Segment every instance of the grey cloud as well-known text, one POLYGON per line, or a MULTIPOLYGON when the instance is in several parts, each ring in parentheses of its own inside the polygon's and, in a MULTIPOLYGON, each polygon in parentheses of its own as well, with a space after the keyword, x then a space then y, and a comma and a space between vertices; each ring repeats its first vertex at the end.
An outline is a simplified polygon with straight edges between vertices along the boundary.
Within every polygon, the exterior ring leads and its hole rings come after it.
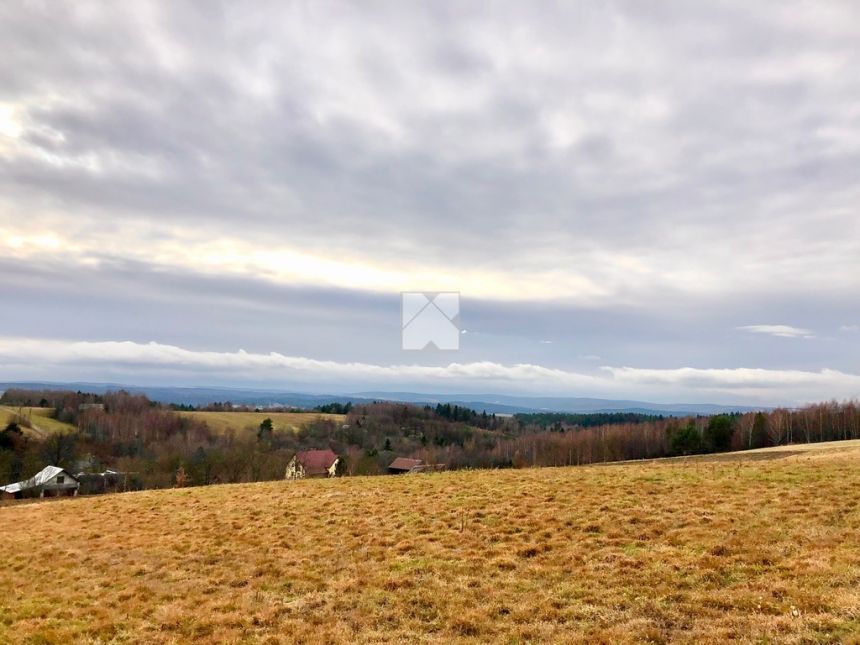
POLYGON ((297 345, 331 360, 394 361, 396 295, 269 283, 249 277, 197 275, 185 268, 131 262, 127 248, 190 243, 188 236, 228 236, 265 248, 276 243, 393 264, 415 262, 456 271, 481 267, 514 277, 551 272, 582 274, 610 295, 596 308, 569 301, 522 306, 465 293, 469 361, 488 358, 594 369, 582 356, 599 355, 612 365, 844 369, 859 356, 854 334, 827 334, 859 316, 854 296, 860 284, 856 204, 860 202, 860 52, 860 17, 855 3, 723 3, 493 4, 201 3, 173 1, 129 4, 9 2, 0 7, 5 56, 0 66, 0 107, 11 106, 23 129, 20 140, 0 139, 0 227, 56 228, 83 242, 109 230, 115 243, 87 257, 97 263, 87 269, 70 250, 68 266, 2 257, 1 295, 27 316, 3 323, 5 333, 160 342, 228 351, 247 336, 250 349, 298 354, 297 345), (764 319, 815 331, 818 337, 788 350, 779 340, 736 330, 764 319))
POLYGON ((376 384, 390 387, 405 383, 434 388, 463 388, 473 392, 476 383, 506 393, 513 387, 523 391, 557 392, 576 388, 585 392, 605 391, 617 392, 622 388, 665 398, 667 385, 686 398, 706 394, 725 401, 727 396, 753 401, 768 397, 772 400, 795 403, 832 394, 843 397, 855 390, 860 383, 860 375, 832 370, 813 371, 750 369, 641 369, 626 367, 603 367, 598 375, 554 369, 527 363, 508 365, 487 361, 471 363, 453 362, 439 366, 418 365, 413 363, 385 365, 356 362, 343 363, 275 353, 193 351, 186 348, 161 343, 105 342, 67 342, 24 339, 11 343, 0 338, 0 376, 10 367, 21 367, 30 374, 46 365, 61 370, 70 363, 85 370, 101 365, 110 367, 118 375, 132 370, 145 378, 208 373, 221 377, 228 372, 234 380, 245 381, 265 375, 270 378, 335 382, 340 387, 376 384))
MULTIPOLYGON (((784 18, 787 9, 691 8, 676 4, 643 9, 623 2, 610 9, 533 8, 499 4, 492 13, 432 8, 407 12, 386 4, 366 13, 338 5, 328 11, 263 6, 244 12, 170 3, 150 12, 158 17, 139 25, 142 16, 113 10, 91 23, 72 16, 89 12, 68 10, 40 24, 58 37, 51 42, 33 25, 47 16, 33 11, 5 12, 11 28, 26 27, 6 68, 67 90, 63 104, 32 106, 30 119, 66 135, 68 154, 123 155, 146 159, 162 170, 161 177, 119 180, 113 192, 83 169, 59 172, 32 166, 23 178, 7 166, 12 179, 37 191, 48 188, 77 202, 77 211, 100 206, 138 211, 149 217, 209 219, 209 226, 229 226, 238 214, 254 229, 273 228, 306 241, 338 226, 334 244, 355 242, 358 226, 382 242, 405 233, 428 239, 415 250, 436 255, 442 247, 463 262, 488 227, 516 256, 524 218, 536 237, 549 232, 574 246, 583 234, 619 249, 655 242, 680 219, 689 223, 663 244, 688 243, 727 220, 750 236, 747 222, 771 216, 757 205, 763 191, 788 189, 801 173, 811 185, 795 201, 804 208, 827 190, 856 195, 857 145, 835 156, 825 152, 814 123, 857 129, 829 100, 859 93, 850 75, 791 67, 798 54, 856 58, 847 47, 848 27, 825 39, 784 18), (579 142, 563 154, 549 149, 543 119, 553 112, 580 122, 579 142), (356 57, 347 70, 334 67, 350 58, 333 52, 332 38, 317 43, 295 37, 304 26, 311 34, 325 34, 324 21, 332 21, 341 47, 356 57), (789 80, 766 82, 751 79, 751 67, 783 64, 789 80), (246 74, 258 72, 271 87, 271 97, 253 97, 246 74), (642 117, 642 108, 652 95, 665 106, 666 115, 642 117), (176 70, 159 60, 158 46, 181 52, 176 70), (403 142, 380 127, 376 117, 402 131, 403 142), (320 108, 338 111, 320 121, 320 108), (443 105, 434 105, 434 92, 442 95, 443 105)), ((32 96, 33 88, 19 80, 10 99, 32 96)))
MULTIPOLYGON (((0 336, 148 342, 155 340, 198 350, 277 352, 333 360, 399 364, 404 359, 399 340, 399 294, 380 294, 329 288, 283 286, 257 279, 206 276, 138 262, 107 260, 97 268, 43 261, 37 268, 0 260, 0 292, 14 308, 0 319, 0 336)), ((836 330, 842 321, 860 317, 860 305, 824 294, 804 301, 802 308, 794 299, 777 297, 717 304, 678 293, 666 295, 650 307, 617 305, 593 308, 557 303, 518 304, 463 295, 461 315, 466 334, 456 359, 476 362, 489 358, 510 363, 532 362, 558 369, 594 370, 594 362, 582 356, 600 355, 605 364, 663 368, 688 367, 756 367, 817 370, 827 367, 851 371, 860 359, 860 348, 853 333, 830 338, 825 334, 799 342, 735 329, 766 315, 803 327, 836 330)), ((420 360, 438 364, 451 360, 451 355, 419 356, 420 360)))

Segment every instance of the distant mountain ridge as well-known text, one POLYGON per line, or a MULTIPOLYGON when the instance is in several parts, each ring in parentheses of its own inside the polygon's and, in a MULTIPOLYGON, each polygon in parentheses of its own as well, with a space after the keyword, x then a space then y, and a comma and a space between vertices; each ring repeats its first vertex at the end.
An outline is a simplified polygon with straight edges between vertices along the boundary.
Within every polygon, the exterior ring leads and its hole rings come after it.
POLYGON ((540 412, 595 413, 624 412, 672 416, 706 415, 723 413, 768 410, 766 406, 727 405, 704 403, 654 403, 631 400, 618 400, 582 397, 537 397, 491 394, 428 394, 409 392, 384 392, 378 391, 343 394, 316 394, 261 388, 144 386, 105 383, 66 382, 10 382, 0 384, 0 390, 13 388, 36 389, 67 389, 99 393, 121 389, 144 395, 157 402, 190 405, 204 405, 215 402, 229 401, 235 404, 264 407, 277 405, 308 408, 335 402, 367 403, 378 400, 420 404, 448 403, 490 413, 505 414, 540 412))
POLYGON ((477 394, 465 395, 459 394, 431 395, 415 393, 389 392, 359 392, 356 396, 419 403, 450 403, 478 409, 483 406, 490 412, 489 406, 493 406, 495 412, 559 412, 582 413, 625 412, 671 416, 705 415, 734 412, 745 412, 771 409, 765 406, 726 405, 706 403, 676 403, 666 404, 629 400, 618 400, 582 397, 536 397, 492 394, 477 394))

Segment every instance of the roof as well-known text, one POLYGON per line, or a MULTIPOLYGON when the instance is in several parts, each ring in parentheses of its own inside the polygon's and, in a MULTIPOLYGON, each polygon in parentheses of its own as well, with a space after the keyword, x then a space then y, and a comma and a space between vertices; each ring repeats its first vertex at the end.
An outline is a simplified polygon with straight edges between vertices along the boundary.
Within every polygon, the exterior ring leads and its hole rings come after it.
POLYGON ((64 472, 64 469, 56 466, 48 466, 35 475, 32 479, 34 486, 42 485, 54 477, 64 472))
POLYGON ((419 459, 406 458, 402 457, 398 457, 387 467, 392 470, 411 470, 423 464, 423 461, 419 459))
POLYGON ((314 450, 298 452, 296 455, 297 462, 301 464, 304 469, 306 474, 310 475, 319 474, 325 474, 337 460, 338 456, 330 449, 314 450))
POLYGON ((124 476, 132 473, 118 471, 107 469, 103 472, 97 473, 90 473, 82 471, 73 476, 77 479, 86 478, 96 478, 94 477, 105 478, 115 476, 124 476))
POLYGON ((28 489, 36 488, 45 484, 59 474, 64 473, 71 478, 77 480, 76 478, 71 475, 62 468, 55 466, 48 466, 29 479, 0 487, 0 491, 8 493, 14 493, 28 489))

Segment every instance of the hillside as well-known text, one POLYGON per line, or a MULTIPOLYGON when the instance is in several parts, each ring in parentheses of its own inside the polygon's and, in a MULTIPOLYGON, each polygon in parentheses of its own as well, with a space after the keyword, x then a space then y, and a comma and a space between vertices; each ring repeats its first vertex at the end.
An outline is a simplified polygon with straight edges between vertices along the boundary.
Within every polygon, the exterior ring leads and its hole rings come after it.
POLYGON ((519 642, 744 641, 814 642, 848 640, 860 630, 860 508, 855 492, 860 486, 860 442, 851 441, 719 456, 573 468, 454 472, 386 478, 371 477, 215 486, 0 506, 0 543, 0 642, 294 642, 464 642, 482 640, 519 642))
POLYGON ((17 417, 22 417, 28 420, 31 424, 30 428, 24 427, 25 433, 32 434, 38 437, 43 437, 54 432, 72 432, 76 430, 74 425, 62 422, 52 417, 54 410, 49 408, 25 407, 0 406, 0 428, 13 421, 17 417))
POLYGON ((214 433, 224 434, 230 430, 237 432, 248 432, 255 433, 263 421, 268 418, 272 420, 275 431, 295 432, 313 422, 322 419, 343 423, 347 415, 295 412, 251 412, 187 411, 179 411, 180 415, 190 417, 205 422, 214 433))
POLYGON ((495 393, 470 394, 453 392, 432 394, 416 392, 376 391, 349 393, 331 393, 325 394, 267 389, 216 387, 181 387, 147 386, 76 382, 62 383, 20 382, 16 383, 0 383, 0 389, 21 388, 34 390, 51 389, 81 390, 101 394, 122 389, 131 393, 145 395, 151 400, 167 404, 183 404, 202 407, 217 402, 229 401, 234 404, 253 406, 288 406, 311 409, 328 403, 349 401, 355 404, 367 404, 377 401, 401 402, 422 405, 427 404, 448 403, 490 413, 508 414, 552 411, 578 413, 613 412, 629 412, 669 416, 708 415, 738 411, 743 412, 767 409, 767 406, 722 405, 707 403, 658 403, 643 401, 572 397, 513 396, 495 393))

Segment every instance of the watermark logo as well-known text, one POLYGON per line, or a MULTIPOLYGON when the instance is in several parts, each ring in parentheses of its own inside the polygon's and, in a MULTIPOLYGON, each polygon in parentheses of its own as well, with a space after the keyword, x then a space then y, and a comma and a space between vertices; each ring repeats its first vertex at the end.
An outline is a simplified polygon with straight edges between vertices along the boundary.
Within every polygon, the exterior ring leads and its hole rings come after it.
POLYGON ((458 350, 460 339, 460 292, 402 292, 401 307, 401 345, 403 350, 431 351, 436 350, 458 350))

